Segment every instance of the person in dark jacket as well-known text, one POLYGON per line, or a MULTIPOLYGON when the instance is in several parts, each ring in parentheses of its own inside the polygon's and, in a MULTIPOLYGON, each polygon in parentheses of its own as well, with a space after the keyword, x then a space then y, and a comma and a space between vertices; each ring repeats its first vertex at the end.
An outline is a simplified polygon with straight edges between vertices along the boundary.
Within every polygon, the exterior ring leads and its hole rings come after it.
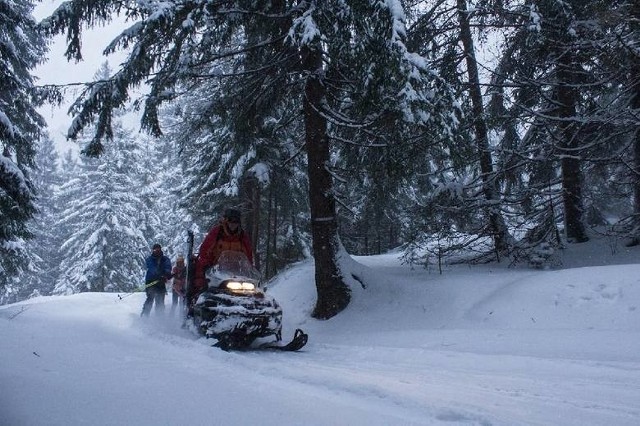
POLYGON ((172 273, 173 280, 172 291, 172 304, 171 311, 173 312, 177 304, 179 304, 181 308, 184 306, 185 291, 186 271, 185 262, 183 256, 179 255, 176 260, 176 264, 173 268, 172 273))
POLYGON ((164 299, 166 292, 166 281, 171 277, 171 262, 169 258, 163 254, 161 244, 154 244, 152 248, 152 253, 146 260, 145 292, 147 296, 143 306, 141 316, 148 316, 155 301, 155 307, 156 313, 160 313, 164 311, 164 299))
POLYGON ((251 264, 253 264, 253 253, 249 236, 244 231, 241 226, 241 212, 235 209, 226 209, 220 223, 213 227, 207 234, 200 247, 198 255, 195 260, 195 269, 193 285, 187 300, 189 308, 193 306, 199 294, 206 289, 205 271, 216 264, 222 251, 234 251, 243 252, 251 264))

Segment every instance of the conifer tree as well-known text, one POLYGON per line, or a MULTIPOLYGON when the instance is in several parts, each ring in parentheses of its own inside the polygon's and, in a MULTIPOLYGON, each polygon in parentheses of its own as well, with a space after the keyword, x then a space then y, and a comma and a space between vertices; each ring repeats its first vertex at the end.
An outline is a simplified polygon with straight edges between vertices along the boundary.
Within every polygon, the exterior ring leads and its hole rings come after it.
MULTIPOLYGON (((58 295, 90 291, 131 291, 140 285, 144 274, 144 259, 149 250, 147 213, 154 208, 145 201, 143 191, 143 164, 139 146, 131 131, 124 128, 118 116, 113 125, 113 141, 99 158, 85 157, 78 168, 78 172, 73 178, 62 185, 60 196, 69 201, 61 215, 60 225, 70 231, 62 246, 64 258, 61 264, 61 272, 54 291, 58 295)), ((104 80, 110 76, 109 66, 105 62, 95 76, 97 81, 104 80)), ((82 143, 90 143, 90 137, 86 138, 82 143)))
POLYGON ((28 253, 35 257, 34 264, 35 268, 21 276, 22 285, 19 292, 19 299, 29 298, 33 295, 50 295, 57 280, 61 258, 60 248, 61 242, 61 236, 55 224, 59 216, 60 208, 58 204, 57 192, 61 183, 61 176, 58 166, 59 157, 53 141, 46 133, 41 140, 35 159, 36 165, 33 176, 34 185, 38 194, 36 205, 37 212, 32 221, 32 226, 34 237, 28 244, 28 253))
POLYGON ((628 158, 633 156, 630 142, 637 120, 633 113, 632 88, 637 80, 632 72, 635 53, 622 45, 633 46, 638 33, 633 27, 633 2, 592 0, 560 2, 500 2, 511 9, 502 10, 503 22, 513 26, 513 30, 506 36, 502 56, 492 82, 493 97, 491 107, 495 129, 503 134, 501 141, 505 173, 512 177, 509 197, 513 200, 524 200, 517 209, 522 209, 527 224, 537 223, 535 231, 528 234, 530 242, 552 239, 557 240, 555 226, 557 216, 563 218, 566 237, 569 241, 578 242, 588 239, 586 227, 589 223, 603 224, 602 216, 616 217, 628 210, 631 190, 628 158))
POLYGON ((36 31, 36 24, 32 16, 33 3, 27 0, 20 2, 3 2, 0 8, 0 303, 4 292, 12 292, 12 288, 4 288, 16 284, 17 277, 26 269, 30 267, 24 252, 25 241, 32 236, 27 224, 36 211, 34 186, 31 180, 31 171, 34 165, 35 147, 45 125, 43 118, 38 114, 35 108, 34 78, 30 73, 43 58, 46 51, 45 39, 36 31))
MULTIPOLYGON (((237 13, 229 15, 226 2, 159 3, 138 3, 125 11, 129 16, 140 21, 116 39, 106 51, 132 46, 131 54, 121 69, 109 80, 93 83, 77 101, 77 115, 69 136, 75 136, 97 116, 96 134, 85 152, 98 155, 103 149, 102 139, 112 137, 111 120, 113 112, 127 101, 129 89, 150 78, 150 92, 145 101, 142 123, 154 135, 161 133, 157 107, 188 88, 197 87, 201 82, 223 78, 219 64, 230 61, 238 68, 229 78, 241 82, 229 86, 238 96, 228 98, 232 117, 242 117, 245 113, 249 120, 230 120, 225 122, 236 140, 237 158, 250 158, 255 140, 235 136, 255 132, 264 122, 270 109, 281 112, 285 105, 302 113, 296 121, 304 130, 313 251, 316 267, 317 304, 313 316, 327 319, 342 310, 350 300, 348 282, 354 282, 349 271, 341 270, 338 261, 340 249, 330 152, 335 137, 341 136, 334 128, 362 128, 354 137, 374 136, 377 128, 405 123, 444 135, 451 132, 453 100, 443 81, 436 76, 426 59, 408 51, 405 44, 406 33, 403 9, 400 1, 310 1, 301 3, 281 1, 233 3, 237 13), (243 121, 248 124, 245 130, 239 126, 243 121)), ((42 26, 52 35, 68 31, 68 58, 80 58, 81 24, 111 19, 112 15, 125 10, 122 2, 73 0, 57 10, 42 26)))
POLYGON ((55 294, 67 294, 89 291, 131 291, 140 285, 144 274, 144 259, 150 245, 145 235, 147 205, 141 196, 140 173, 139 167, 141 162, 136 143, 130 132, 117 124, 114 128, 114 143, 108 147, 100 158, 84 158, 80 166, 78 175, 61 186, 61 196, 71 200, 61 215, 60 225, 71 231, 63 245, 64 259, 61 264, 61 272, 55 288, 55 294))
POLYGON ((149 205, 156 206, 150 214, 153 231, 153 235, 146 237, 151 241, 159 242, 163 247, 163 252, 173 260, 179 255, 186 256, 187 238, 187 231, 191 230, 197 235, 202 234, 194 223, 189 210, 184 207, 184 198, 183 184, 185 180, 184 163, 180 156, 180 149, 175 138, 168 135, 153 139, 139 135, 138 141, 142 140, 150 149, 151 162, 143 160, 144 169, 152 175, 149 180, 153 181, 152 190, 143 194, 149 199, 149 205))

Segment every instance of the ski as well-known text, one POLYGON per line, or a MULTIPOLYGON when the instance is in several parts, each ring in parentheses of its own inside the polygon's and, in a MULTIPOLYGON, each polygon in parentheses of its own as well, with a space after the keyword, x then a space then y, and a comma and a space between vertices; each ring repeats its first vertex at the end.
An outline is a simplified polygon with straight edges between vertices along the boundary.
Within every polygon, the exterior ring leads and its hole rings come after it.
POLYGON ((300 329, 296 329, 293 339, 287 344, 283 345, 279 344, 276 342, 270 343, 266 343, 258 347, 257 349, 268 350, 293 351, 297 351, 306 345, 309 336, 300 329))
POLYGON ((301 348, 305 346, 308 340, 308 335, 300 329, 297 329, 292 340, 286 344, 282 344, 278 342, 268 342, 255 346, 230 346, 223 341, 219 341, 211 346, 217 347, 226 352, 233 351, 245 352, 258 351, 286 351, 291 352, 300 350, 301 348))

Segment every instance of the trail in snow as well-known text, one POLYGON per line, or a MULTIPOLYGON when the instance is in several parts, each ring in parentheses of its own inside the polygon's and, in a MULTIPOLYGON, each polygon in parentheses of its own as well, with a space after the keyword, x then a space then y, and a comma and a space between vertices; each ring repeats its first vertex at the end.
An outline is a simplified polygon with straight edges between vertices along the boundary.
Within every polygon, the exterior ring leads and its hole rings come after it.
POLYGON ((180 327, 178 317, 140 319, 139 312, 144 298, 140 293, 119 301, 114 294, 81 294, 68 297, 46 297, 0 308, 0 425, 208 425, 212 424, 311 425, 631 425, 640 424, 640 278, 640 264, 539 271, 510 269, 493 266, 448 268, 443 275, 401 265, 394 254, 356 259, 369 265, 367 288, 354 290, 352 303, 346 311, 326 322, 309 318, 314 298, 312 266, 303 263, 286 272, 268 289, 284 307, 285 340, 300 326, 311 336, 308 345, 301 352, 224 352, 180 327))

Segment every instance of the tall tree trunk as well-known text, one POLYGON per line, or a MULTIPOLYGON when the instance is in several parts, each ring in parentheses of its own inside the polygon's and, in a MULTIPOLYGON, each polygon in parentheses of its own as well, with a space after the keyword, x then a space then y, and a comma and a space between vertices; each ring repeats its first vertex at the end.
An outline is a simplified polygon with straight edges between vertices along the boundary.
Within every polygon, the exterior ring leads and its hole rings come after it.
POLYGON ((271 251, 272 244, 271 243, 271 238, 275 239, 276 235, 272 235, 273 229, 271 225, 273 210, 273 201, 275 197, 274 192, 276 192, 272 183, 269 190, 268 207, 266 225, 266 229, 267 233, 265 246, 266 250, 265 263, 266 261, 266 278, 269 279, 275 275, 273 265, 273 254, 271 251))
MULTIPOLYGON (((633 223, 632 234, 633 240, 632 245, 636 245, 640 244, 640 126, 637 127, 633 140, 634 152, 634 172, 633 181, 634 203, 634 213, 635 217, 633 223)), ((636 115, 640 115, 640 64, 633 68, 637 71, 630 77, 635 80, 631 88, 632 94, 631 107, 635 112, 636 115)))
POLYGON ((273 275, 277 275, 280 266, 278 260, 279 257, 277 247, 278 249, 278 213, 280 205, 279 200, 280 198, 276 192, 274 197, 274 201, 272 211, 272 219, 270 225, 272 228, 272 235, 273 235, 271 252, 272 254, 272 267, 273 275))
POLYGON ((260 269, 260 259, 258 251, 258 241, 260 217, 260 184, 257 178, 253 175, 245 175, 243 182, 243 192, 242 196, 243 204, 243 209, 245 213, 244 229, 249 232, 254 258, 255 267, 260 269))
POLYGON ((325 100, 326 90, 322 80, 322 57, 318 46, 317 50, 307 47, 302 50, 302 61, 303 69, 308 72, 305 88, 305 95, 303 107, 305 130, 305 139, 308 161, 309 194, 312 232, 312 244, 315 263, 315 278, 318 298, 312 316, 321 319, 329 319, 344 309, 350 301, 350 290, 344 282, 336 262, 338 243, 337 220, 332 178, 327 168, 330 157, 329 142, 327 132, 327 121, 319 112, 325 100))
POLYGON ((557 73, 557 97, 559 112, 560 126, 559 124, 562 151, 561 156, 562 192, 563 197, 565 232, 568 241, 577 243, 588 241, 583 219, 584 210, 583 204, 581 168, 581 161, 578 157, 579 138, 575 123, 576 107, 578 96, 573 75, 575 66, 573 53, 568 49, 558 58, 557 73))
MULTIPOLYGON (((637 125, 633 141, 634 149, 634 164, 635 170, 633 183, 634 195, 634 211, 635 217, 634 222, 633 235, 635 244, 640 244, 640 126, 637 125)), ((632 98, 630 103, 635 117, 640 117, 640 57, 637 53, 634 55, 628 54, 632 52, 626 51, 632 62, 630 77, 632 98)), ((632 2, 628 15, 632 28, 637 35, 640 30, 640 2, 632 2)))
MULTIPOLYGON (((637 126, 634 138, 635 171, 634 192, 634 212, 640 219, 640 126, 637 126)), ((640 57, 637 55, 631 57, 634 65, 632 68, 633 71, 630 76, 632 82, 631 87, 632 98, 631 105, 635 115, 640 117, 640 57)), ((640 30, 640 3, 635 2, 629 15, 636 22, 632 28, 637 31, 640 30)), ((640 239, 640 235, 636 237, 640 239)))
POLYGON ((458 15, 460 26, 460 37, 463 45, 469 81, 469 90, 472 103, 473 123, 480 163, 480 170, 482 175, 483 193, 486 200, 489 205, 488 210, 489 228, 494 240, 495 249, 499 252, 507 250, 509 241, 507 228, 500 211, 499 189, 494 173, 494 168, 488 141, 488 133, 484 110, 474 45, 470 28, 469 17, 466 0, 457 0, 458 15))

